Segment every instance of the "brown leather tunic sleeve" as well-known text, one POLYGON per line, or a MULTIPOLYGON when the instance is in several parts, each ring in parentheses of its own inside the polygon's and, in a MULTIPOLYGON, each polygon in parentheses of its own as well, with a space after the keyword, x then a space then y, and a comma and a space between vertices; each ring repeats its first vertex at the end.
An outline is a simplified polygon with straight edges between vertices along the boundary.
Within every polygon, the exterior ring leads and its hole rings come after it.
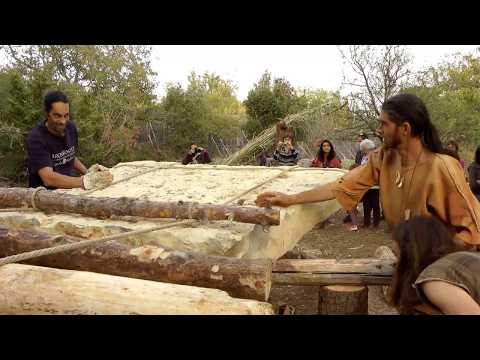
POLYGON ((350 211, 354 209, 365 193, 373 186, 379 184, 380 165, 383 157, 383 149, 378 149, 371 154, 367 163, 352 170, 336 181, 332 183, 331 188, 337 200, 346 211, 350 211))

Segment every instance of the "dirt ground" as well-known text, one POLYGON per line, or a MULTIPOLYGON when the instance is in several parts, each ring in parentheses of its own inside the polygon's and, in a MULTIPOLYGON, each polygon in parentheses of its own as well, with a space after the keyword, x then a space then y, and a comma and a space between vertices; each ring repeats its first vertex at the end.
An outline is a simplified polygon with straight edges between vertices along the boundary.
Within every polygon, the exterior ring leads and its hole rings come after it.
MULTIPOLYGON (((323 224, 317 227, 305 235, 293 250, 294 253, 302 252, 309 258, 329 258, 333 259, 364 258, 374 257, 375 250, 382 245, 391 246, 391 234, 385 222, 381 222, 378 229, 362 228, 356 232, 349 231, 348 226, 342 221, 345 216, 344 212, 340 211, 323 224)), ((287 304, 294 307, 296 315, 310 315, 317 314, 319 286, 273 286, 271 291, 270 302, 278 306, 287 304)), ((397 311, 385 303, 380 286, 369 286, 369 315, 397 315, 397 311)), ((363 210, 360 208, 359 223, 363 222, 363 210)))

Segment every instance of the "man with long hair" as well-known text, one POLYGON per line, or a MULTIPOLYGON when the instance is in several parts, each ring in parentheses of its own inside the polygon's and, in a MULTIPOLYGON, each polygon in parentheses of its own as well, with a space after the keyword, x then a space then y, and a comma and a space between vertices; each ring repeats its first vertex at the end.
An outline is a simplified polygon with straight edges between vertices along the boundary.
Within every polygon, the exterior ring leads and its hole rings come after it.
POLYGON ((400 94, 390 98, 383 103, 379 117, 378 133, 383 137, 383 146, 371 153, 367 163, 350 171, 341 178, 335 181, 305 192, 290 195, 274 192, 261 193, 256 200, 257 206, 267 207, 272 205, 287 207, 291 205, 318 202, 336 199, 347 212, 353 210, 364 194, 373 186, 380 185, 380 199, 386 221, 392 227, 401 222, 414 216, 435 217, 445 224, 453 238, 468 249, 475 249, 480 243, 480 204, 473 195, 465 179, 460 163, 454 158, 444 154, 436 128, 432 123, 426 107, 417 96, 409 94, 400 94))

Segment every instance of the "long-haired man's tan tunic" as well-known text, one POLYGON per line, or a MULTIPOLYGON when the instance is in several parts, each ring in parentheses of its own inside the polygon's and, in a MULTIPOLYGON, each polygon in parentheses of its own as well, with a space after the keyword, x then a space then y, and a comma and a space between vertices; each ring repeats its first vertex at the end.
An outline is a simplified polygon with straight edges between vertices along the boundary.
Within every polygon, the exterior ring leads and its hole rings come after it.
POLYGON ((425 149, 421 161, 408 167, 402 168, 400 155, 398 150, 392 149, 387 150, 382 147, 371 153, 368 163, 350 171, 341 178, 330 185, 336 198, 346 211, 353 210, 366 191, 376 184, 380 186, 380 199, 387 224, 393 226, 406 219, 406 212, 410 217, 417 216, 435 217, 443 222, 448 228, 453 237, 470 245, 480 245, 480 204, 471 191, 467 183, 462 169, 459 162, 454 158, 447 155, 433 153, 425 149), (399 188, 399 182, 404 176, 403 185, 399 188), (400 177, 396 176, 398 170, 400 177))

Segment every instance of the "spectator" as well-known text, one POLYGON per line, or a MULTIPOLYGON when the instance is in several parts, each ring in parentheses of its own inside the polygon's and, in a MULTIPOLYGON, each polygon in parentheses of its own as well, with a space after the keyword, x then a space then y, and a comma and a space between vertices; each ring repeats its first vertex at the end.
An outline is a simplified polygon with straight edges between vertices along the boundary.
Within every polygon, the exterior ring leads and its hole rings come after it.
POLYGON ((204 164, 211 163, 211 160, 209 154, 208 155, 208 150, 198 146, 197 145, 196 143, 192 143, 190 149, 187 153, 182 161, 183 166, 184 165, 191 164, 204 164))
MULTIPOLYGON (((357 165, 361 165, 361 161, 364 154, 363 153, 360 147, 359 147, 356 153, 355 158, 355 162, 357 165)), ((364 131, 360 132, 357 142, 360 144, 363 140, 368 139, 368 137, 364 131)))
MULTIPOLYGON (((378 228, 380 220, 380 214, 379 191, 379 186, 376 185, 369 189, 364 195, 362 199, 363 204, 364 218, 364 227, 368 228, 371 223, 371 216, 373 212, 373 227, 378 228)), ((360 149, 364 155, 363 156, 361 161, 361 165, 367 164, 370 153, 375 150, 376 146, 372 140, 366 139, 360 143, 360 149)))
POLYGON ((480 201, 480 145, 476 150, 475 155, 475 159, 473 163, 469 166, 468 170, 469 178, 468 178, 470 188, 478 200, 480 201))
POLYGON ((463 251, 460 245, 453 240, 444 225, 434 218, 415 217, 397 225, 393 233, 396 254, 398 259, 393 277, 391 292, 391 301, 401 314, 413 314, 418 310, 425 313, 460 314, 480 315, 480 252, 463 251))
POLYGON ((283 166, 292 166, 296 165, 299 158, 299 152, 294 148, 293 143, 293 139, 289 136, 283 137, 283 141, 279 141, 275 150, 273 154, 273 159, 278 161, 278 165, 283 166))
POLYGON ((333 144, 328 140, 326 139, 321 142, 316 158, 312 162, 312 167, 331 168, 341 168, 341 162, 336 156, 333 144))
POLYGON ((450 155, 455 158, 459 161, 463 169, 465 164, 463 159, 460 159, 459 152, 459 145, 455 141, 451 140, 447 143, 446 148, 446 154, 450 155))

